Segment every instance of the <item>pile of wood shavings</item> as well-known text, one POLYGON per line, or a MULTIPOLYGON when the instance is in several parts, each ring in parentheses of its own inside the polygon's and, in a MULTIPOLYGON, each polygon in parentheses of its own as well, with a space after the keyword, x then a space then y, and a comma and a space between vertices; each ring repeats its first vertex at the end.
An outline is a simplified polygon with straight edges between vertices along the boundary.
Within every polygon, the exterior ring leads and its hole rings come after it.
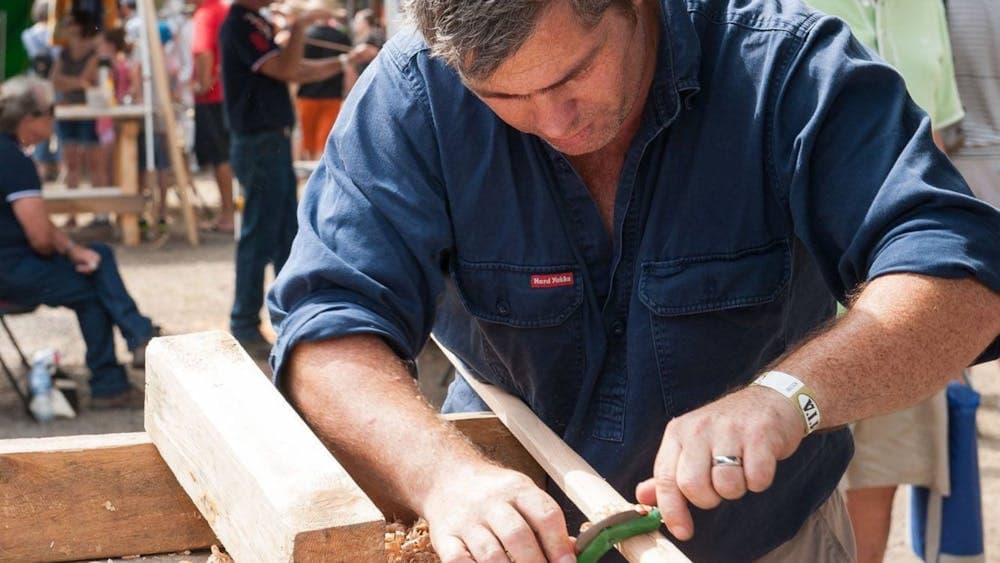
POLYGON ((234 563, 234 560, 227 554, 221 551, 218 546, 212 544, 211 549, 211 553, 210 557, 206 561, 206 563, 234 563))
POLYGON ((434 551, 431 543, 428 524, 422 517, 410 528, 399 522, 388 524, 386 528, 385 539, 386 563, 440 563, 440 559, 434 551))

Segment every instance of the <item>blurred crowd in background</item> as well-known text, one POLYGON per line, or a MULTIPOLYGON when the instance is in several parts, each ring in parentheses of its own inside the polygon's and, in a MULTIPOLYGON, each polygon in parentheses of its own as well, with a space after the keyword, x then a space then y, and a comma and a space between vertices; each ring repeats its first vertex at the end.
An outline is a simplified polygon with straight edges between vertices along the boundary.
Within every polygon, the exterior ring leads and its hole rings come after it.
MULTIPOLYGON (((16 49, 7 49, 5 75, 12 76, 23 70, 51 82, 57 105, 88 104, 87 88, 106 85, 113 94, 112 104, 135 104, 143 102, 142 25, 135 0, 74 0, 70 2, 35 0, 23 9, 31 20, 21 32, 13 21, 7 21, 8 31, 20 37, 24 57, 19 57, 16 49), (68 7, 57 12, 51 2, 68 7)), ((231 2, 221 0, 155 0, 158 37, 163 46, 174 111, 172 118, 180 125, 182 148, 192 170, 206 169, 214 172, 222 196, 219 214, 207 228, 223 232, 233 231, 232 173, 228 163, 228 148, 228 125, 224 120, 217 123, 212 138, 201 140, 214 145, 213 149, 198 151, 196 120, 197 107, 204 102, 222 104, 218 34, 231 2), (215 55, 202 60, 197 53, 206 51, 215 55)), ((57 120, 51 142, 36 144, 33 156, 43 181, 60 183, 72 190, 83 183, 98 187, 112 185, 112 149, 115 139, 115 125, 110 117, 91 121, 57 120)), ((348 52, 353 45, 368 44, 380 48, 387 38, 381 20, 382 3, 354 0, 345 4, 336 0, 316 0, 306 3, 277 3, 260 11, 278 31, 273 40, 282 47, 289 39, 289 25, 293 12, 321 7, 332 16, 308 27, 304 57, 308 59, 322 59, 348 52)), ((352 64, 334 76, 310 84, 289 83, 290 94, 295 98, 297 123, 292 140, 294 160, 317 160, 344 98, 368 63, 352 64)), ((155 202, 149 217, 143 221, 144 233, 167 230, 167 215, 163 201, 172 182, 162 126, 164 116, 157 114, 154 124, 155 189, 145 186, 155 202)), ((140 143, 140 163, 145 163, 145 143, 140 143)), ((64 226, 76 226, 72 216, 64 226)), ((95 221, 106 222, 107 218, 99 214, 95 221)))

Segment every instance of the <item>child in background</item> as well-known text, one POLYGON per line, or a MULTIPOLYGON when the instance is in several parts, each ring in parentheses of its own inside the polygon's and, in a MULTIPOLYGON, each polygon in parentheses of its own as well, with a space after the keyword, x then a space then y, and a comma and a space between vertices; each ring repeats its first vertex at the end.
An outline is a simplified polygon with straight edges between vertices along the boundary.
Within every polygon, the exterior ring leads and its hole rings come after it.
MULTIPOLYGON (((113 97, 111 104, 129 103, 123 100, 123 94, 130 86, 131 72, 128 66, 124 70, 117 67, 126 54, 129 46, 125 40, 124 28, 119 27, 106 30, 103 34, 101 45, 98 49, 99 65, 98 80, 102 79, 100 69, 106 67, 113 97)), ((113 156, 116 137, 116 130, 114 120, 109 117, 97 118, 95 125, 100 147, 103 152, 107 168, 106 173, 108 178, 114 178, 114 160, 113 156)), ((98 86, 104 88, 106 84, 98 84, 98 86)))
POLYGON ((134 63, 131 59, 132 45, 127 41, 124 28, 120 27, 105 31, 105 40, 111 61, 111 70, 113 79, 116 101, 120 104, 129 104, 133 103, 135 85, 133 81, 134 63))

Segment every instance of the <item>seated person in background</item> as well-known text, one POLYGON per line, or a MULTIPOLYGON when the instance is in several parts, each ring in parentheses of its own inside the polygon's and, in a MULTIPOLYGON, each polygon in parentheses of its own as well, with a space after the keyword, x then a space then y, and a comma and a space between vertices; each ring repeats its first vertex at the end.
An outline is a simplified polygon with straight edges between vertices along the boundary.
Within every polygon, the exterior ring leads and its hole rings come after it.
POLYGON ((112 328, 117 324, 133 354, 133 366, 140 367, 144 364, 145 346, 157 331, 150 319, 139 313, 120 276, 111 249, 104 244, 78 245, 50 222, 41 195, 41 184, 35 168, 23 149, 50 137, 53 125, 53 107, 47 83, 35 78, 18 76, 0 85, 0 170, 4 171, 0 184, 0 264, 0 298, 27 305, 67 306, 76 313, 87 348, 86 361, 90 373, 91 408, 142 407, 142 394, 129 385, 124 368, 116 361, 112 328))

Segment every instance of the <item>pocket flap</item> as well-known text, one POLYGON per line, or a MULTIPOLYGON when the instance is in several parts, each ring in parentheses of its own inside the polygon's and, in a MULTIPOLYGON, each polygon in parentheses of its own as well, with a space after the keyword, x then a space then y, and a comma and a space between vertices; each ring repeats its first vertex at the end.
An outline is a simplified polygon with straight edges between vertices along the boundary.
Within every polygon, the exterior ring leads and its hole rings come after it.
POLYGON ((761 304, 774 300, 784 289, 790 277, 790 248, 787 240, 781 240, 733 253, 688 257, 662 262, 643 262, 639 289, 641 301, 657 315, 670 316, 701 313, 761 304))
POLYGON ((494 263, 467 262, 459 260, 454 275, 461 299, 470 313, 479 319, 521 328, 532 328, 554 326, 562 323, 579 307, 583 299, 583 283, 578 268, 570 265, 528 266, 494 263))

